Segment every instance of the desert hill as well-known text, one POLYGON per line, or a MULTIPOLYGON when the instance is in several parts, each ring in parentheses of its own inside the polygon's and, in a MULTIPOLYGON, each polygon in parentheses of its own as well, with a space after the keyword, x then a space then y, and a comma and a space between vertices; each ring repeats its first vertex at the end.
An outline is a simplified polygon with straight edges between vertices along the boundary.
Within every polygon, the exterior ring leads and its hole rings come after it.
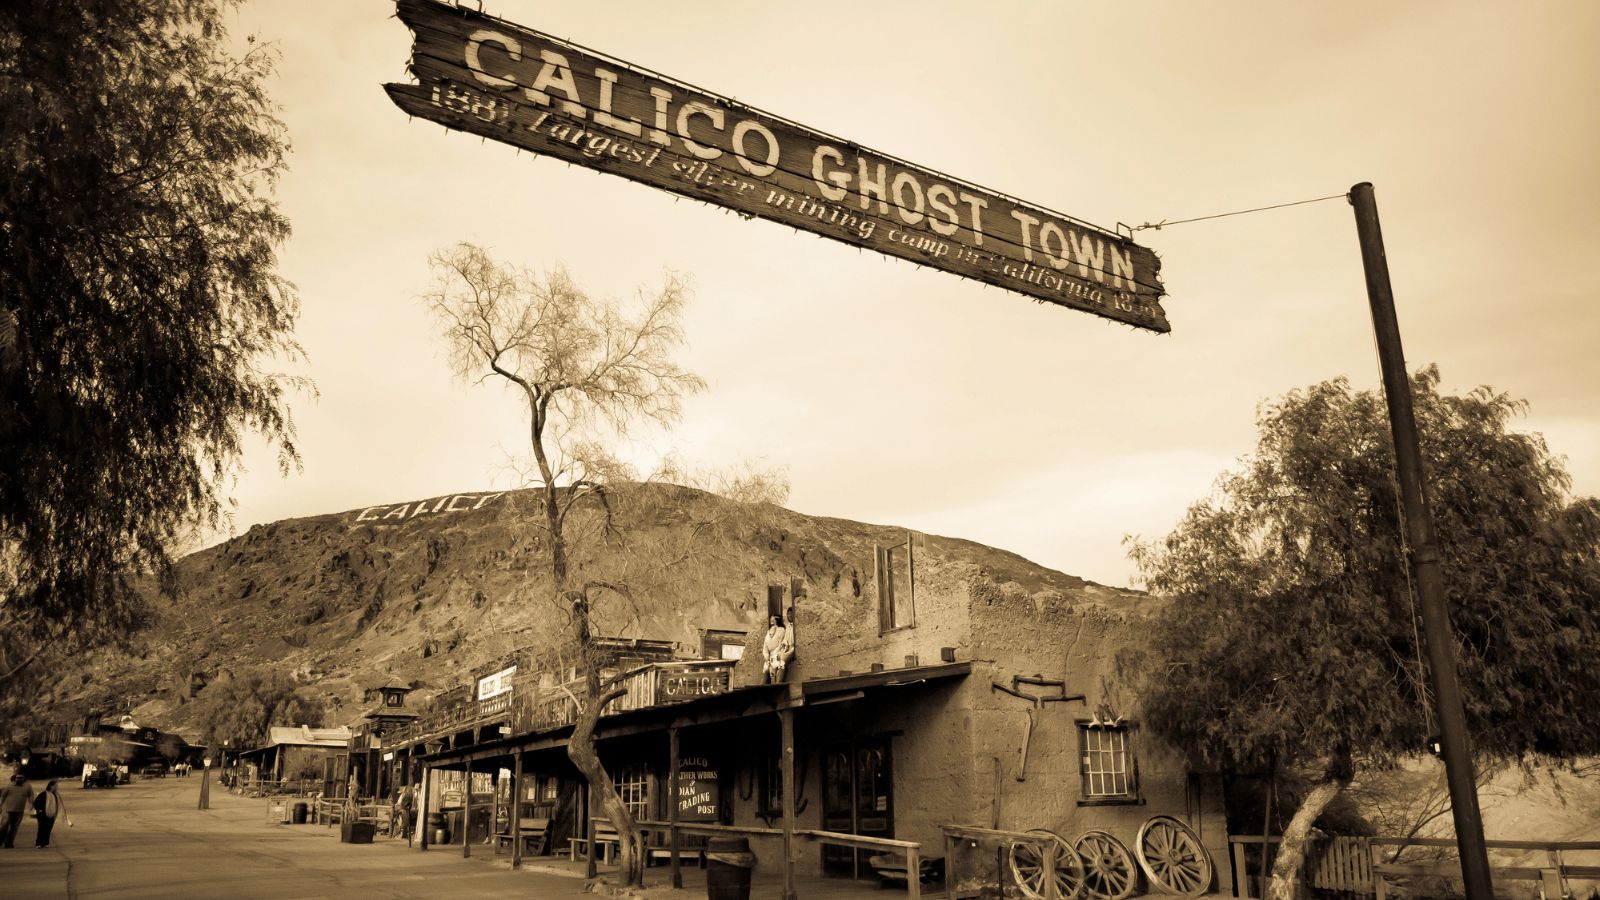
MULTIPOLYGON (((131 711, 139 721, 198 735, 191 700, 219 677, 263 663, 289 673, 326 700, 331 725, 355 720, 368 708, 366 692, 388 682, 414 685, 421 702, 524 648, 548 643, 564 614, 554 603, 535 491, 462 493, 270 523, 178 561, 176 598, 154 597, 154 624, 134 639, 132 651, 102 651, 57 687, 51 700, 59 718, 97 710, 131 711)), ((612 595, 596 610, 605 634, 678 641, 686 653, 698 648, 700 628, 759 628, 769 585, 803 579, 811 602, 871 608, 872 546, 906 541, 905 529, 801 514, 766 504, 755 507, 675 484, 638 484, 612 490, 609 529, 598 506, 589 503, 568 529, 582 537, 573 553, 574 578, 627 582, 632 596, 612 595)), ((1028 595, 1050 594, 1126 612, 1151 602, 1143 593, 1101 586, 1035 564, 1019 556, 962 539, 917 535, 917 553, 947 576, 968 571, 1028 595)))

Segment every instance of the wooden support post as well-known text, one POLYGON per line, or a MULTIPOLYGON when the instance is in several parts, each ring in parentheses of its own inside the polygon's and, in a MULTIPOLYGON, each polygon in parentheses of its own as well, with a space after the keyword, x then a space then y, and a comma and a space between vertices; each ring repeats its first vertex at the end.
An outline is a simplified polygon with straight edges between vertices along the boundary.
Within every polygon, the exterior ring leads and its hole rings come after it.
POLYGON ((905 851, 907 867, 907 894, 908 900, 921 900, 921 860, 918 848, 909 846, 905 851))
POLYGON ((1046 839, 1037 844, 1043 872, 1043 882, 1044 900, 1061 900, 1057 887, 1055 867, 1057 848, 1052 839, 1046 839))
POLYGON ((462 828, 463 858, 469 858, 471 844, 470 840, 472 813, 472 760, 468 756, 465 762, 465 772, 463 798, 464 802, 462 828))
POLYGON ((418 842, 420 851, 427 851, 431 836, 428 828, 431 779, 430 770, 425 761, 420 766, 421 792, 419 806, 417 812, 417 826, 420 836, 418 842))
POLYGON ((946 900, 956 900, 956 885, 958 878, 957 854, 959 845, 958 839, 953 835, 946 833, 944 837, 945 859, 945 894, 946 900))
POLYGON ((1416 586, 1436 707, 1449 796, 1466 896, 1471 900, 1491 900, 1494 896, 1465 715, 1438 547, 1435 541, 1414 414, 1411 387, 1406 368, 1373 186, 1365 182, 1353 186, 1349 196, 1354 210, 1391 429, 1413 582, 1416 586))
POLYGON ((523 841, 521 824, 523 804, 523 752, 519 750, 513 754, 513 779, 511 789, 510 830, 512 837, 512 869, 521 869, 523 841))
POLYGON ((795 812, 795 761, 794 710, 790 708, 779 709, 781 732, 782 832, 783 842, 783 900, 796 900, 794 852, 795 812))
POLYGON ((671 884, 674 889, 682 889, 683 885, 679 853, 680 841, 678 827, 681 801, 680 796, 680 751, 679 732, 676 727, 668 727, 669 748, 667 802, 669 818, 669 849, 671 884))
POLYGON ((592 784, 587 785, 584 822, 586 831, 587 846, 586 878, 591 879, 597 877, 597 855, 595 818, 597 791, 597 787, 592 784))

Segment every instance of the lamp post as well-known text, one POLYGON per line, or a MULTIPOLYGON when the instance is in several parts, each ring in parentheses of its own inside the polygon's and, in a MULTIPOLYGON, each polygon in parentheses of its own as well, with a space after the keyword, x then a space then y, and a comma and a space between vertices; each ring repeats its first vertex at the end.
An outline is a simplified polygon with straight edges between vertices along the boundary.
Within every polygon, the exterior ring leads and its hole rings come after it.
POLYGON ((203 759, 202 782, 200 788, 198 810, 209 810, 209 771, 213 761, 209 755, 203 759))

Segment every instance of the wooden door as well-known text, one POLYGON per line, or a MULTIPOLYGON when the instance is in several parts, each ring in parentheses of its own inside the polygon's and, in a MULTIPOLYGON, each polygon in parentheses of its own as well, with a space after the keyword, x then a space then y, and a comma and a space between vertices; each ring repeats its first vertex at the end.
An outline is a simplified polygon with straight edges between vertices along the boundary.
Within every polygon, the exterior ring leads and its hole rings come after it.
MULTIPOLYGON (((824 751, 823 768, 824 793, 823 830, 867 836, 890 838, 894 837, 892 751, 890 738, 876 737, 833 746, 824 751)), ((866 877, 872 874, 866 859, 874 852, 824 844, 822 851, 823 868, 826 873, 854 877, 866 877)))

